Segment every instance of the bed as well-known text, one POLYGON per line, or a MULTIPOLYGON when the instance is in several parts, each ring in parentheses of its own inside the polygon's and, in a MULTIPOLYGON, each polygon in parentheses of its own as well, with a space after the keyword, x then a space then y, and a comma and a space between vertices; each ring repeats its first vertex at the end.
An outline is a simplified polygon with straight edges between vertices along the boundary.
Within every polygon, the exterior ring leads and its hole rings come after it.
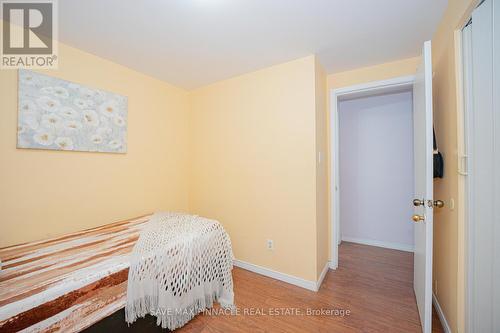
POLYGON ((129 257, 142 229, 152 215, 147 215, 138 218, 117 222, 43 241, 32 242, 0 249, 0 258, 3 266, 0 272, 0 332, 52 332, 56 331, 77 332, 84 329, 125 306, 126 300, 127 279, 130 262, 129 257))

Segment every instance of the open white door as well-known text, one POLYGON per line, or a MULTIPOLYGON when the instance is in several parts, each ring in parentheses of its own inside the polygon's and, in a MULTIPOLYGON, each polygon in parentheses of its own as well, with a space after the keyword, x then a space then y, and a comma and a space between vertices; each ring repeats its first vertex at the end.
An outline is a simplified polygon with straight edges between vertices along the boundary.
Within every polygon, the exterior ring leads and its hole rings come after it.
POLYGON ((432 320, 432 268, 433 234, 433 149, 432 98, 432 75, 431 42, 427 40, 424 44, 421 62, 417 70, 413 91, 414 106, 414 150, 415 176, 414 225, 414 244, 415 248, 414 257, 414 289, 423 332, 430 333, 432 320))

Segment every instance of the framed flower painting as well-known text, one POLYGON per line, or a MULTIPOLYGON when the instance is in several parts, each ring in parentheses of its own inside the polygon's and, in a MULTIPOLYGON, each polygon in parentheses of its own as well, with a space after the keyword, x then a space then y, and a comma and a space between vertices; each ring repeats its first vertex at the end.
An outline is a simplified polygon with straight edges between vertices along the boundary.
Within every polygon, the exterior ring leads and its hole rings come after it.
POLYGON ((28 70, 19 70, 19 81, 18 128, 17 147, 22 148, 119 153, 126 153, 127 147, 127 97, 116 94, 87 87, 74 83, 41 74, 28 70))

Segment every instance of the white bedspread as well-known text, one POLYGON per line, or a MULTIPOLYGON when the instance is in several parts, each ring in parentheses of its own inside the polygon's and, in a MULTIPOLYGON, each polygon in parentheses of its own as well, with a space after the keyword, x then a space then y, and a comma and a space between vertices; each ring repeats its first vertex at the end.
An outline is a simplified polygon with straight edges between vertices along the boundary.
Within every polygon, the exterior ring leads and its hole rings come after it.
POLYGON ((175 213, 155 213, 141 233, 132 253, 127 288, 126 321, 131 324, 138 318, 150 314, 157 316, 157 324, 172 330, 182 326, 204 309, 212 307, 214 301, 218 301, 225 308, 233 306, 234 295, 232 277, 233 255, 229 236, 219 222, 197 216, 175 213))

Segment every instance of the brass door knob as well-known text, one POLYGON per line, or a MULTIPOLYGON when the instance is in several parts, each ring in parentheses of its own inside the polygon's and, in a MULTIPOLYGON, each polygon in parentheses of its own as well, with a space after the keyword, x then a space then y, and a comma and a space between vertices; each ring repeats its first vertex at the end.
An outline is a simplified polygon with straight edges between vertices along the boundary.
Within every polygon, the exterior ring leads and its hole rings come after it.
POLYGON ((425 220, 425 217, 422 215, 421 215, 416 214, 412 216, 412 220, 417 223, 425 220))
POLYGON ((413 200, 413 205, 417 207, 420 206, 424 205, 424 200, 416 199, 413 200))
POLYGON ((434 200, 433 202, 433 206, 437 208, 443 208, 444 206, 444 201, 440 200, 434 200))

